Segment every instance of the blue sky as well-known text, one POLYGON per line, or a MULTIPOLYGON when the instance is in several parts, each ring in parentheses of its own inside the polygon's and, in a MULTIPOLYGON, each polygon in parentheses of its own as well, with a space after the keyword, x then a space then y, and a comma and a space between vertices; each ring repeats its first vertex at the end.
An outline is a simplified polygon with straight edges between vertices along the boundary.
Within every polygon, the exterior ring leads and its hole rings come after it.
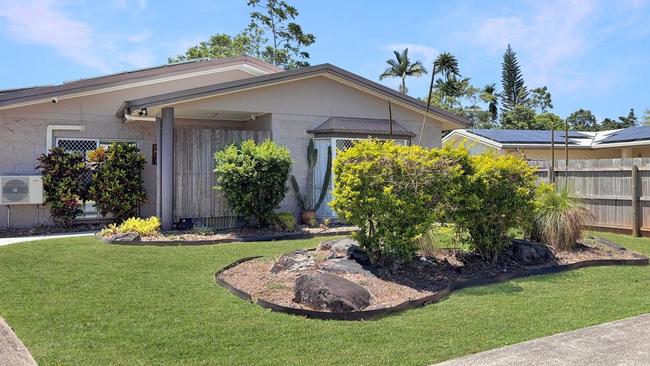
MULTIPOLYGON (((411 55, 429 65, 438 52, 449 51, 459 58, 462 74, 479 86, 500 81, 501 55, 510 42, 517 53, 529 88, 547 85, 553 96, 555 112, 564 117, 578 108, 591 109, 599 119, 627 114, 628 108, 635 108, 639 116, 650 104, 650 25, 650 0, 480 1, 412 1, 407 4, 380 0, 368 1, 340 0, 316 1, 292 1, 301 13, 298 19, 305 30, 317 35, 317 41, 310 49, 313 64, 328 62, 374 80, 383 70, 392 50, 408 47, 411 55)), ((168 56, 172 56, 215 33, 237 33, 248 23, 249 11, 245 0, 187 0, 183 2, 154 0, 0 0, 0 89, 54 83, 165 63, 168 56)), ((409 94, 419 97, 426 95, 427 77, 408 81, 409 94)), ((398 81, 384 81, 387 86, 396 87, 398 81)))

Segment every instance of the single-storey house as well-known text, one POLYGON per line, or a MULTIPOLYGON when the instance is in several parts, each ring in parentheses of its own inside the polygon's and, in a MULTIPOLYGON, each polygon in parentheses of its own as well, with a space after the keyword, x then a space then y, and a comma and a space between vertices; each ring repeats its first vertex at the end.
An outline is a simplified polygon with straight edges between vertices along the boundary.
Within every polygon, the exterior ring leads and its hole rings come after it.
MULTIPOLYGON (((270 139, 289 148, 294 161, 293 174, 304 190, 307 176, 306 151, 310 139, 314 137, 319 153, 315 183, 321 182, 327 159, 327 146, 342 150, 356 140, 371 137, 396 140, 406 144, 422 143, 427 146, 440 146, 443 131, 467 127, 466 119, 436 108, 426 112, 426 103, 329 64, 324 64, 286 71, 249 56, 224 59, 198 60, 126 72, 54 85, 0 91, 0 177, 39 175, 36 158, 55 146, 82 153, 119 141, 137 144, 147 161, 142 178, 149 198, 140 210, 141 216, 158 215, 166 230, 181 218, 197 219, 207 225, 219 227, 233 226, 236 217, 213 186, 214 152, 230 144, 251 138, 257 140, 270 139), (389 100, 393 122, 389 123, 389 100)), ((4 200, 0 200, 0 227, 27 227, 50 223, 48 208, 38 204, 21 204, 26 188, 16 186, 16 179, 1 179, 4 200)), ((299 210, 294 192, 289 189, 280 209, 298 214, 299 210)), ((86 205, 82 219, 99 219, 91 204, 86 205)), ((322 205, 319 216, 331 216, 328 205, 322 205)))
MULTIPOLYGON (((503 153, 511 153, 519 155, 528 160, 551 160, 552 152, 551 130, 519 130, 497 129, 458 129, 452 131, 443 137, 443 144, 462 145, 466 146, 472 155, 491 150, 503 153)), ((600 159, 646 157, 650 157, 650 126, 640 126, 623 129, 594 132, 580 131, 568 131, 568 147, 569 159, 600 159)), ((565 131, 554 131, 554 141, 555 159, 565 159, 565 131)))

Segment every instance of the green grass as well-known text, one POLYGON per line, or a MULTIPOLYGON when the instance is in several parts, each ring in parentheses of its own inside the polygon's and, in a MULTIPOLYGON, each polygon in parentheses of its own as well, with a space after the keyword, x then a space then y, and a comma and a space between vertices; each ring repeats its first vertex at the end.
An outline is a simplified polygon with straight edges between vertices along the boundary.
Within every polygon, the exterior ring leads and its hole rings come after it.
MULTIPOLYGON (((105 245, 93 238, 72 238, 0 247, 0 313, 15 329, 40 364, 107 365, 111 364, 272 365, 423 365, 542 336, 650 312, 650 267, 609 267, 584 269, 555 275, 534 277, 460 291, 439 303, 373 321, 361 322, 319 321, 270 312, 240 299, 214 284, 212 276, 215 271, 239 258, 255 255, 273 256, 300 247, 314 247, 319 239, 265 243, 228 244, 197 247, 134 247, 105 245)), ((630 248, 650 255, 650 240, 604 234, 602 235, 630 248)))

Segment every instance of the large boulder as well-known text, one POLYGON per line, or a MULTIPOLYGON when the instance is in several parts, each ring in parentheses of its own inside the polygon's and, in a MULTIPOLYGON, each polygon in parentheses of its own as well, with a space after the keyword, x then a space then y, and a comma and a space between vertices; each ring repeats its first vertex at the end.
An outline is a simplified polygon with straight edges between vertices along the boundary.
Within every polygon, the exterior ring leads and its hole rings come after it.
POLYGON ((354 260, 349 259, 345 258, 336 258, 334 259, 329 259, 323 262, 320 266, 320 268, 322 271, 334 273, 348 273, 370 275, 372 274, 363 267, 361 264, 354 260))
POLYGON ((511 247, 509 249, 509 253, 514 260, 527 265, 534 265, 545 264, 554 260, 555 258, 553 253, 549 247, 542 244, 520 240, 513 240, 511 247))
POLYGON ((296 280, 294 288, 294 301, 319 310, 328 310, 334 312, 346 312, 363 310, 369 305, 371 295, 366 289, 355 283, 340 276, 329 273, 314 273, 312 274, 305 274, 301 276, 296 280))
POLYGON ((314 260, 307 250, 303 249, 300 249, 295 251, 281 256, 274 264, 271 269, 271 273, 278 273, 284 271, 298 271, 314 266, 314 260))

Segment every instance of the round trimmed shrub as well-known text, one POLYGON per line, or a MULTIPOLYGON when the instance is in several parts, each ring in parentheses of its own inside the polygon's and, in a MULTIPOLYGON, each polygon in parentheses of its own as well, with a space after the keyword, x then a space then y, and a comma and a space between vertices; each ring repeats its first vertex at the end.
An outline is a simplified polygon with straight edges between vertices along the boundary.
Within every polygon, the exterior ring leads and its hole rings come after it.
POLYGON ((334 165, 334 175, 336 179, 331 205, 338 215, 346 221, 359 227, 359 231, 353 234, 360 244, 376 261, 383 262, 406 261, 411 260, 418 247, 418 242, 434 221, 439 220, 443 217, 446 210, 455 200, 454 196, 462 190, 466 169, 470 169, 468 153, 463 149, 429 149, 418 146, 406 146, 398 145, 391 141, 365 140, 356 143, 353 147, 338 153, 334 165))
POLYGON ((273 210, 278 206, 285 196, 287 179, 292 166, 292 161, 289 150, 283 146, 279 146, 269 139, 257 145, 253 140, 246 140, 239 146, 233 144, 221 151, 215 153, 216 166, 215 170, 217 182, 215 188, 223 193, 230 207, 240 215, 246 217, 254 216, 258 226, 266 226, 273 223, 273 210))
POLYGON ((471 158, 473 173, 469 175, 467 183, 461 193, 456 197, 457 201, 450 213, 450 217, 458 229, 469 234, 469 241, 473 250, 485 258, 495 260, 512 243, 508 233, 511 229, 520 228, 529 226, 535 207, 536 179, 533 168, 524 160, 511 154, 499 154, 488 152, 471 158))

